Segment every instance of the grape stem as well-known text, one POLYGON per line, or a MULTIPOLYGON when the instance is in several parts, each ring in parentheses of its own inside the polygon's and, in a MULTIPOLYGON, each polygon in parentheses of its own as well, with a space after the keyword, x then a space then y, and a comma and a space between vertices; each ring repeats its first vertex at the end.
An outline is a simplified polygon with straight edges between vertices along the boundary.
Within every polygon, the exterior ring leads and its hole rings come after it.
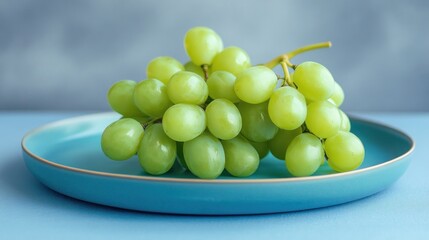
POLYGON ((155 118, 151 119, 146 122, 142 124, 143 129, 145 129, 152 124, 158 122, 162 122, 162 118, 155 118))
POLYGON ((273 68, 279 64, 280 63, 285 61, 286 65, 294 69, 297 67, 289 61, 295 56, 305 52, 317 49, 324 48, 328 48, 332 46, 331 41, 326 41, 328 42, 323 42, 309 45, 299 48, 287 53, 280 55, 279 56, 264 64, 264 66, 265 66, 272 69, 273 68))
POLYGON ((283 87, 284 86, 289 86, 293 87, 288 68, 287 63, 285 61, 281 61, 280 64, 283 70, 284 74, 284 80, 281 86, 283 87))
POLYGON ((202 66, 201 64, 201 67, 203 71, 204 75, 204 79, 207 80, 209 76, 209 72, 208 74, 209 68, 207 64, 203 64, 202 66))

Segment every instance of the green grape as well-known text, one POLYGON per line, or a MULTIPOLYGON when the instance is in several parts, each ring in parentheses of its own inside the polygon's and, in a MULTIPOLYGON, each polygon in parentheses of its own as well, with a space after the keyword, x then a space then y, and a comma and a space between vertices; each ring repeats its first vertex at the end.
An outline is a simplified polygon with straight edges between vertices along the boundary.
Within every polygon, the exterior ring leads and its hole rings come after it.
POLYGON ((213 99, 224 98, 234 103, 238 103, 240 100, 237 96, 234 90, 234 86, 236 79, 236 77, 232 74, 228 72, 224 71, 216 71, 211 74, 207 80, 208 89, 209 91, 209 96, 213 99))
POLYGON ((251 67, 250 59, 247 53, 242 49, 234 46, 232 47, 228 47, 218 54, 216 56, 213 61, 211 68, 213 72, 221 70, 229 72, 236 76, 246 69, 251 67))
POLYGON ((291 87, 287 86, 276 89, 272 95, 269 101, 268 108, 269 115, 274 124, 281 129, 290 130, 295 129, 299 127, 304 123, 306 116, 307 112, 307 108, 305 99, 303 95, 295 89, 291 87))
POLYGON ((150 61, 148 65, 146 70, 147 76, 147 78, 153 78, 157 79, 161 81, 165 84, 168 84, 169 80, 171 76, 180 71, 184 71, 185 69, 183 65, 177 60, 171 57, 163 56, 162 57, 158 57, 150 61))
POLYGON ((184 142, 183 147, 183 151, 185 160, 189 170, 195 175, 200 178, 211 179, 216 178, 223 172, 225 164, 225 156, 223 148, 220 140, 216 138, 211 134, 206 131, 199 136, 190 141, 184 142))
POLYGON ((185 35, 184 42, 184 47, 186 52, 193 63, 198 66, 207 65, 211 65, 215 56, 222 51, 223 47, 223 43, 220 37, 216 32, 209 28, 205 27, 194 27, 189 30, 185 35))
POLYGON ((340 130, 349 132, 351 129, 351 124, 349 119, 347 115, 340 109, 338 109, 340 113, 341 117, 341 121, 340 130))
POLYGON ((242 126, 242 121, 240 113, 236 106, 228 100, 224 99, 215 99, 207 105, 206 110, 207 127, 212 134, 216 137, 220 139, 225 140, 231 139, 235 137, 240 133, 242 126))
POLYGON ((173 105, 169 98, 167 94, 167 89, 166 85, 162 82, 156 79, 148 79, 140 82, 136 85, 134 92, 134 102, 137 107, 144 113, 152 117, 156 118, 161 117, 168 108, 173 105))
MULTIPOLYGON (((197 74, 202 78, 204 79, 205 77, 204 71, 203 71, 202 67, 195 65, 192 61, 188 61, 184 66, 186 72, 187 71, 192 72, 197 74)), ((208 74, 210 75, 211 69, 209 66, 208 70, 208 74)))
POLYGON ((198 75, 194 73, 186 71, 182 71, 175 74, 171 77, 168 85, 167 86, 167 92, 168 96, 173 103, 186 103, 199 105, 204 103, 207 99, 208 95, 208 87, 204 80, 198 75))
MULTIPOLYGON (((131 118, 139 122, 142 126, 147 123, 147 122, 151 120, 151 117, 147 116, 142 116, 140 117, 129 117, 127 118, 131 118)), ((126 118, 128 117, 123 117, 120 119, 126 118)))
POLYGON ((236 177, 246 177, 252 175, 257 169, 259 165, 259 155, 257 151, 253 147, 245 138, 241 136, 236 136, 238 137, 228 140, 222 141, 222 145, 225 153, 225 169, 232 175, 236 177))
POLYGON ((248 140, 248 141, 255 149, 258 153, 260 161, 261 160, 263 159, 268 155, 269 151, 268 142, 256 142, 248 140))
POLYGON ((189 169, 188 168, 185 161, 184 157, 183 148, 183 142, 176 142, 177 146, 177 150, 176 154, 177 160, 181 167, 185 169, 189 169))
POLYGON ((136 107, 134 103, 133 96, 134 90, 137 83, 131 80, 121 80, 112 85, 109 90, 107 96, 108 102, 112 109, 117 112, 126 117, 140 117, 145 115, 136 107))
POLYGON ((125 160, 130 158, 136 154, 144 132, 143 128, 139 122, 131 118, 123 118, 114 122, 105 128, 101 137, 101 144, 102 150, 106 156, 113 160, 125 160))
POLYGON ((237 106, 240 112, 242 119, 242 129, 241 131, 242 135, 251 141, 258 142, 264 142, 269 140, 273 138, 279 129, 275 125, 271 120, 268 114, 268 101, 263 103, 257 104, 249 104, 244 102, 240 102, 237 106))
POLYGON ((332 96, 328 99, 331 100, 332 100, 334 104, 338 107, 340 107, 342 104, 344 100, 344 93, 342 88, 336 81, 335 83, 334 90, 332 96))
POLYGON ((319 101, 326 100, 332 96, 335 86, 335 82, 329 70, 322 65, 318 63, 314 62, 303 62, 297 66, 294 72, 293 79, 294 83, 298 88, 298 89, 305 97, 307 99, 314 101, 319 101))
POLYGON ((163 128, 166 134, 172 139, 176 141, 183 141, 181 142, 189 141, 195 138, 201 134, 205 130, 206 126, 206 118, 204 110, 200 107, 196 105, 189 104, 185 104, 181 103, 172 106, 164 113, 162 122, 163 128))
POLYGON ((147 127, 141 142, 138 152, 138 156, 140 164, 144 170, 146 172, 153 175, 160 175, 165 173, 170 170, 174 163, 176 156, 176 142, 171 139, 165 134, 161 124, 157 123, 147 127))
POLYGON ((302 129, 303 128, 299 127, 293 130, 286 130, 280 129, 274 137, 273 139, 269 140, 268 145, 269 149, 274 156, 280 160, 284 160, 285 156, 286 150, 290 143, 294 138, 302 133, 302 129))
POLYGON ((292 175, 300 177, 303 176, 309 176, 316 172, 319 167, 324 159, 324 153, 323 146, 319 138, 314 135, 310 133, 302 133, 294 138, 290 143, 286 151, 285 160, 286 166, 288 170, 292 175))
POLYGON ((314 134, 320 138, 327 138, 334 135, 339 131, 341 124, 341 117, 340 113, 335 105, 327 101, 317 101, 313 102, 307 106, 307 116, 305 122, 308 129, 314 134))
POLYGON ((326 154, 328 158, 328 163, 335 171, 340 172, 344 172, 353 170, 359 167, 363 161, 365 153, 364 147, 360 139, 351 132, 339 131, 337 134, 331 137, 327 138, 324 144, 326 154))
POLYGON ((240 75, 238 75, 234 86, 234 90, 239 99, 245 102, 253 104, 258 104, 267 101, 270 97, 276 86, 277 82, 277 75, 270 69, 264 66, 254 66, 242 71, 240 75))

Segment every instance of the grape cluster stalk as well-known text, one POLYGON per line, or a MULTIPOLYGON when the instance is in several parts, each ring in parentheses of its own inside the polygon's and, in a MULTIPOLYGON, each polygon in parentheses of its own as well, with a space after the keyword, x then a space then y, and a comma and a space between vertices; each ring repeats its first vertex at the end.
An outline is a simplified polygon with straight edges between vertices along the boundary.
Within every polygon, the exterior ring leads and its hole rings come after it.
POLYGON ((105 128, 101 137, 101 147, 106 156, 113 160, 127 160, 137 154, 141 166, 146 173, 153 175, 161 175, 169 171, 176 161, 183 167, 199 178, 212 179, 219 177, 224 171, 235 177, 248 177, 256 172, 262 160, 269 154, 285 162, 285 171, 296 177, 313 175, 322 165, 327 164, 335 171, 342 172, 354 170, 362 164, 365 153, 364 146, 358 137, 351 132, 351 124, 347 115, 339 108, 345 99, 342 87, 336 82, 328 69, 319 63, 308 61, 297 64, 291 62, 295 56, 304 52, 332 46, 330 41, 306 46, 278 56, 265 64, 253 65, 247 52, 241 48, 234 46, 224 48, 222 39, 215 31, 206 27, 193 27, 184 36, 184 48, 190 60, 184 64, 172 57, 166 56, 157 57, 149 62, 146 69, 146 79, 139 82, 128 80, 121 80, 112 85, 107 94, 107 99, 112 109, 123 116, 105 128), (283 77, 279 77, 272 69, 279 65, 283 71, 283 77))

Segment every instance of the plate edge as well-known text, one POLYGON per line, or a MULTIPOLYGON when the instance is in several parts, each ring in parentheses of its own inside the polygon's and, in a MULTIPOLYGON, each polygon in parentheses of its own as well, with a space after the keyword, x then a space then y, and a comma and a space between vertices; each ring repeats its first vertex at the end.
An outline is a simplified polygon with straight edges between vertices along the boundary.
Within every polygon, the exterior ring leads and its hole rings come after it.
POLYGON ((64 170, 85 174, 124 179, 164 182, 179 183, 200 183, 223 184, 238 184, 273 183, 296 182, 312 181, 335 178, 340 178, 345 176, 349 176, 377 169, 395 163, 404 159, 414 151, 415 147, 415 142, 411 136, 399 129, 386 124, 353 115, 349 118, 362 122, 376 125, 383 128, 391 130, 398 133, 410 143, 411 147, 403 154, 380 164, 369 167, 351 171, 326 175, 313 176, 290 178, 256 179, 205 179, 169 178, 153 176, 139 176, 113 173, 109 173, 83 169, 68 166, 56 163, 40 157, 30 151, 25 145, 26 139, 32 135, 45 129, 66 124, 78 120, 83 120, 87 118, 92 118, 104 115, 118 115, 113 112, 103 112, 101 113, 97 113, 73 117, 48 123, 27 132, 21 140, 21 147, 25 153, 32 158, 37 160, 42 163, 64 170))

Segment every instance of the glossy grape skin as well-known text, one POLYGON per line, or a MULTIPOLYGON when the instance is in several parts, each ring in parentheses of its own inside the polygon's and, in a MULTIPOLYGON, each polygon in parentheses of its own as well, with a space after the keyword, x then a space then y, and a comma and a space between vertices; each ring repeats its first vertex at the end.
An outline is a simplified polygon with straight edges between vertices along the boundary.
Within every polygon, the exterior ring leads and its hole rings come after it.
POLYGON ((278 159, 281 160, 285 160, 285 156, 286 150, 290 143, 294 138, 302 133, 302 129, 303 128, 299 127, 293 130, 286 130, 280 129, 274 137, 273 139, 269 140, 268 145, 269 149, 274 156, 278 159))
POLYGON ((207 65, 211 65, 215 56, 222 51, 223 47, 223 43, 220 37, 216 32, 209 28, 205 27, 194 27, 187 31, 185 35, 184 42, 184 47, 186 52, 193 63, 198 66, 207 65))
POLYGON ((228 140, 222 141, 222 145, 225 153, 225 168, 232 176, 239 177, 247 177, 251 175, 258 169, 259 163, 259 155, 255 148, 242 136, 236 136, 238 137, 228 140))
POLYGON ((364 160, 365 152, 364 147, 362 143, 359 138, 350 132, 343 131, 339 131, 337 134, 329 138, 327 138, 324 144, 326 154, 328 158, 328 163, 331 167, 333 169, 338 172, 344 172, 353 170, 359 167, 364 160))
POLYGON ((318 101, 310 103, 307 107, 307 117, 305 121, 307 128, 314 134, 320 138, 326 138, 330 137, 334 135, 339 131, 341 124, 341 117, 340 113, 335 105, 327 101, 318 101))
POLYGON ((249 57, 247 53, 242 49, 238 47, 232 46, 233 47, 228 47, 218 54, 216 56, 213 61, 211 68, 213 72, 216 71, 226 71, 231 73, 236 76, 237 76, 244 70, 251 67, 251 62, 249 57))
POLYGON ((161 124, 157 123, 147 127, 138 150, 138 156, 140 164, 146 173, 154 175, 160 175, 165 173, 170 170, 174 163, 176 156, 176 142, 171 139, 165 134, 161 124))
POLYGON ((185 69, 183 65, 177 60, 171 57, 165 56, 161 56, 163 57, 158 57, 150 61, 146 69, 147 77, 148 78, 153 78, 157 79, 161 81, 165 84, 168 84, 169 80, 171 76, 180 71, 184 71, 185 69))
POLYGON ((220 140, 216 138, 211 134, 206 131, 199 136, 190 141, 184 142, 183 147, 183 151, 186 164, 189 170, 196 176, 200 178, 208 179, 212 179, 216 178, 223 172, 225 165, 225 154, 220 140))
POLYGON ((146 116, 135 106, 133 96, 135 87, 137 83, 131 80, 122 80, 113 84, 110 88, 107 94, 107 98, 108 102, 112 109, 125 117, 135 117, 146 116))
POLYGON ((239 99, 245 102, 253 104, 258 104, 266 101, 269 99, 275 88, 277 83, 277 75, 270 69, 264 66, 255 66, 246 69, 238 75, 234 85, 234 90, 239 99))
POLYGON ((334 90, 332 95, 329 99, 333 101, 334 104, 338 107, 340 107, 342 104, 344 100, 344 92, 341 86, 336 82, 335 83, 334 90))
MULTIPOLYGON (((192 72, 199 75, 200 77, 204 79, 205 77, 204 71, 203 70, 201 66, 199 66, 195 65, 192 61, 188 61, 184 66, 186 72, 187 71, 192 72)), ((208 73, 210 76, 210 66, 209 69, 208 73)))
POLYGON ((188 166, 187 168, 186 162, 184 158, 183 147, 183 142, 176 142, 177 149, 176 152, 176 156, 177 154, 176 158, 181 167, 185 169, 188 169, 188 166))
POLYGON ((168 108, 173 105, 169 98, 167 94, 167 89, 166 85, 162 82, 156 79, 148 79, 140 82, 136 85, 134 92, 134 102, 137 107, 144 113, 152 117, 156 118, 161 117, 168 108))
POLYGON ((139 122, 142 126, 147 123, 147 122, 151 120, 151 117, 149 116, 143 116, 139 117, 123 117, 120 119, 127 118, 131 118, 139 122))
POLYGON ((310 133, 302 133, 293 139, 290 143, 286 151, 285 160, 286 166, 289 172, 294 176, 300 177, 305 176, 309 176, 315 173, 321 164, 322 161, 324 161, 324 153, 323 146, 319 138, 310 133))
POLYGON ((206 84, 207 82, 209 92, 209 96, 213 99, 224 98, 229 100, 234 103, 238 103, 240 100, 237 96, 234 90, 234 86, 236 79, 236 77, 232 74, 228 72, 224 71, 214 71, 216 72, 212 72, 208 79, 207 80, 206 84))
POLYGON ((269 101, 268 109, 269 115, 272 121, 275 125, 281 129, 290 130, 296 129, 302 125, 306 119, 307 111, 306 101, 304 96, 294 88, 287 86, 276 89, 272 95, 269 101))
POLYGON ((201 134, 205 130, 206 126, 206 118, 204 110, 200 107, 196 105, 188 104, 176 104, 169 108, 164 114, 162 123, 164 131, 171 139, 182 142, 189 141, 195 138, 201 134))
POLYGON ((207 127, 212 134, 219 139, 226 140, 234 138, 240 133, 242 126, 242 121, 240 113, 236 106, 228 100, 224 99, 215 99, 207 105, 206 110, 207 127))
POLYGON ((257 142, 251 141, 247 139, 247 140, 255 149, 258 153, 260 161, 261 160, 263 159, 268 155, 269 151, 268 142, 257 142))
POLYGON ((242 127, 241 134, 245 137, 251 141, 258 142, 262 142, 267 141, 273 138, 279 129, 275 125, 271 120, 268 114, 268 102, 257 104, 249 104, 244 102, 240 102, 237 106, 240 112, 242 119, 242 127))
POLYGON ((144 133, 143 128, 139 122, 131 118, 122 118, 112 123, 104 129, 101 138, 101 144, 102 150, 106 156, 113 160, 126 160, 130 158, 135 155, 137 151, 144 133))
POLYGON ((182 71, 175 74, 171 77, 168 85, 167 86, 167 93, 170 100, 175 104, 180 103, 186 103, 199 105, 204 103, 207 99, 208 95, 208 87, 204 80, 199 75, 192 72, 182 71))
POLYGON ((338 109, 340 113, 341 117, 341 121, 340 130, 349 132, 351 129, 351 125, 350 120, 346 114, 340 109, 338 109))
POLYGON ((307 99, 314 101, 321 101, 326 100, 332 96, 335 86, 335 82, 329 70, 322 65, 318 63, 314 62, 303 62, 297 66, 294 72, 293 77, 294 84, 298 87, 298 89, 305 97, 307 99))

